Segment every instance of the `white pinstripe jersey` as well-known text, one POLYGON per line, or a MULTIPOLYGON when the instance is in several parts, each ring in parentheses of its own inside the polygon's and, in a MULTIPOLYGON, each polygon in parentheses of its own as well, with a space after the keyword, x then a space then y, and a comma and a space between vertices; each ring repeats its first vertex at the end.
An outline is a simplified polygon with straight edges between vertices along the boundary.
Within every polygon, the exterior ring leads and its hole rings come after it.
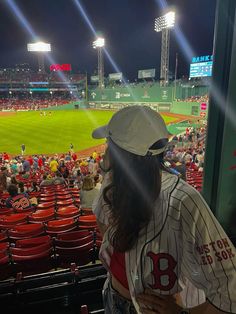
MULTIPOLYGON (((162 176, 162 188, 154 210, 152 219, 147 227, 141 231, 137 244, 131 251, 125 253, 126 271, 131 297, 138 313, 139 309, 134 296, 150 287, 156 294, 174 294, 181 291, 183 303, 186 307, 192 307, 204 302, 206 297, 208 301, 221 310, 232 313, 236 313, 236 251, 229 239, 200 194, 185 182, 173 175, 163 171, 162 176)), ((94 205, 94 212, 100 222, 109 225, 109 207, 105 203, 102 196, 103 187, 109 183, 109 173, 104 179, 100 195, 94 205)), ((109 242, 109 227, 104 236, 103 243, 100 250, 100 256, 105 266, 109 269, 111 246, 109 242)))

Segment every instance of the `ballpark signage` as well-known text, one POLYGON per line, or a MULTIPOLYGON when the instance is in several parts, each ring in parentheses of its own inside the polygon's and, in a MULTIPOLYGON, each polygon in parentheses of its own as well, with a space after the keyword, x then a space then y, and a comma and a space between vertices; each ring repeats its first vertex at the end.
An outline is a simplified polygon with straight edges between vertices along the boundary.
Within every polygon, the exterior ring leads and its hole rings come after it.
POLYGON ((150 78, 154 78, 155 76, 155 69, 147 69, 145 70, 139 70, 138 73, 138 78, 141 79, 150 78))
POLYGON ((90 77, 91 82, 98 82, 99 81, 99 77, 96 75, 90 77))
POLYGON ((71 71, 71 64, 53 64, 51 65, 50 66, 50 71, 71 71))
POLYGON ((194 57, 192 58, 192 62, 190 65, 190 78, 204 77, 208 77, 212 76, 213 59, 213 55, 208 55, 206 56, 194 57))
POLYGON ((112 81, 122 80, 123 76, 124 75, 120 72, 116 72, 118 73, 110 73, 109 76, 109 80, 112 81))
POLYGON ((206 103, 202 103, 200 107, 202 111, 208 110, 207 109, 207 104, 206 103))

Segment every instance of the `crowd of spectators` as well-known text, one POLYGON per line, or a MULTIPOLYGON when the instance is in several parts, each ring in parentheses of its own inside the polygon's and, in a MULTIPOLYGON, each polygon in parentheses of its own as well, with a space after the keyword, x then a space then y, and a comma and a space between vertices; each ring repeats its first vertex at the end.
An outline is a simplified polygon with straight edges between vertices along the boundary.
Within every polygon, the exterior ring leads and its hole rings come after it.
POLYGON ((193 96, 183 99, 185 100, 181 99, 177 99, 177 101, 193 102, 195 102, 208 103, 209 101, 209 95, 204 95, 200 96, 193 96))
POLYGON ((44 99, 31 97, 30 98, 20 99, 15 97, 9 98, 0 99, 0 111, 5 110, 14 111, 18 111, 39 110, 54 106, 64 105, 70 102, 72 100, 68 99, 65 99, 59 96, 52 96, 54 97, 48 96, 50 97, 45 97, 44 99))
POLYGON ((73 152, 69 152, 61 155, 55 154, 54 156, 36 155, 26 157, 20 156, 16 156, 12 157, 5 152, 0 155, 0 199, 2 194, 9 194, 9 202, 4 204, 1 203, 2 206, 11 206, 10 197, 14 198, 29 198, 28 194, 32 192, 38 192, 41 188, 45 186, 62 184, 70 188, 79 188, 81 191, 81 208, 91 208, 93 200, 96 196, 101 185, 102 178, 101 171, 99 167, 99 163, 101 159, 101 155, 94 151, 92 155, 88 158, 83 159, 79 159, 77 154, 73 152))
MULTIPOLYGON (((69 151, 68 153, 60 155, 56 154, 52 156, 39 155, 27 156, 11 156, 5 152, 0 154, 0 194, 9 193, 9 186, 15 185, 17 190, 17 194, 24 195, 31 192, 35 192, 39 191, 41 187, 50 185, 63 184, 71 188, 80 188, 81 206, 87 208, 92 206, 92 203, 101 185, 103 172, 100 166, 100 162, 103 156, 94 151, 90 157, 81 159, 75 152, 69 151)), ((206 127, 202 127, 197 128, 187 127, 184 133, 173 136, 167 149, 164 155, 165 166, 171 171, 200 190, 202 186, 202 179, 204 167, 205 147, 205 139, 206 127), (197 181, 192 178, 197 178, 197 181)))
POLYGON ((85 75, 83 74, 77 74, 65 73, 61 74, 61 72, 54 71, 50 73, 39 73, 31 71, 17 71, 17 69, 15 69, 11 71, 7 71, 1 70, 0 73, 0 82, 14 83, 17 82, 27 83, 34 82, 59 82, 63 81, 70 82, 80 82, 80 81, 85 79, 85 75))

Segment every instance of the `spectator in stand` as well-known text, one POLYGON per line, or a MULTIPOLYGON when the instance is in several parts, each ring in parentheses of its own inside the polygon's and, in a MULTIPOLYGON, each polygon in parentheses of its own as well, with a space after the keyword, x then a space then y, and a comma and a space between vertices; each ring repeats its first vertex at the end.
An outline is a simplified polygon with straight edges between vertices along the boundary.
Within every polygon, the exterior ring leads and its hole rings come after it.
POLYGON ((9 156, 5 151, 3 154, 3 160, 5 161, 9 161, 10 157, 9 156))
POLYGON ((28 173, 26 172, 30 172, 30 166, 31 168, 30 163, 27 159, 23 159, 22 162, 23 168, 23 172, 28 173))
POLYGON ((48 186, 53 184, 53 179, 52 178, 48 178, 46 173, 45 175, 44 173, 43 178, 43 179, 40 184, 40 187, 44 186, 48 186))
POLYGON ((12 160, 10 164, 11 172, 13 174, 17 174, 18 173, 17 160, 13 159, 15 160, 12 160))
POLYGON ((30 156, 26 159, 29 161, 31 167, 33 164, 33 160, 32 156, 30 156))
POLYGON ((17 171, 19 174, 23 172, 23 163, 19 158, 17 161, 17 171))
POLYGON ((38 185, 36 181, 33 181, 30 188, 29 187, 29 192, 39 192, 40 191, 40 187, 38 185))
POLYGON ((37 171, 38 167, 38 158, 39 157, 35 156, 33 158, 33 163, 32 167, 34 171, 37 171))
POLYGON ((65 162, 67 162, 71 161, 71 152, 69 151, 65 156, 65 162))
POLYGON ((95 176, 97 172, 98 168, 98 163, 92 158, 90 158, 88 165, 88 169, 89 173, 91 176, 95 176))
POLYGON ((77 188, 81 189, 83 181, 81 172, 79 171, 81 170, 77 170, 76 177, 75 175, 74 181, 75 179, 74 184, 77 188))
POLYGON ((94 181, 92 177, 91 176, 88 176, 84 177, 81 190, 80 189, 80 194, 81 208, 92 208, 93 203, 99 193, 99 190, 95 188, 94 181))
POLYGON ((21 182, 18 182, 18 193, 21 194, 19 193, 24 193, 28 192, 28 190, 26 186, 25 186, 23 182, 19 181, 21 182))
POLYGON ((18 185, 18 181, 16 179, 15 175, 12 175, 11 178, 11 183, 9 184, 13 184, 18 185))
POLYGON ((173 161, 173 165, 174 169, 175 169, 180 173, 180 177, 185 181, 186 181, 186 165, 178 159, 177 155, 176 157, 174 157, 173 161))
POLYGON ((32 207, 32 205, 29 197, 27 193, 18 193, 18 189, 16 185, 12 184, 8 186, 8 192, 10 195, 10 196, 6 201, 6 207, 15 209, 16 210, 25 210, 29 209, 29 211, 32 207))
POLYGON ((78 171, 79 170, 80 172, 80 166, 79 161, 76 161, 73 168, 72 169, 71 173, 72 177, 76 178, 78 171))
POLYGON ((1 168, 0 177, 0 194, 1 194, 7 191, 7 177, 4 171, 4 168, 1 168))
POLYGON ((55 178, 53 180, 53 184, 56 185, 65 184, 65 180, 62 175, 61 172, 57 171, 55 175, 55 178))
POLYGON ((102 180, 101 182, 101 177, 98 172, 94 177, 94 184, 96 189, 100 190, 101 188, 101 184, 102 180))
POLYGON ((93 210, 97 218, 97 222, 103 236, 103 240, 100 250, 100 258, 109 273, 103 292, 105 313, 116 313, 129 314, 133 313, 160 314, 200 313, 205 314, 236 313, 236 295, 235 248, 214 216, 202 196, 185 182, 167 171, 163 164, 163 153, 168 142, 168 133, 163 118, 149 107, 139 106, 132 106, 120 110, 114 114, 108 125, 93 131, 93 137, 98 139, 106 138, 108 145, 107 152, 109 163, 103 186, 95 203, 93 210), (220 253, 219 248, 213 248, 212 244, 219 243, 223 251, 227 246, 231 253, 230 258, 219 258, 220 253), (179 293, 185 291, 185 296, 179 293))
POLYGON ((25 148, 26 150, 25 144, 22 144, 21 147, 21 155, 23 156, 25 153, 25 148))
POLYGON ((92 157, 95 161, 98 156, 98 153, 97 155, 96 149, 92 154, 91 158, 92 157))
POLYGON ((40 155, 38 159, 38 165, 39 169, 43 169, 44 164, 42 156, 40 155))
POLYGON ((77 160, 77 156, 76 153, 72 153, 72 155, 71 156, 74 162, 77 160))
POLYGON ((52 157, 49 165, 51 171, 55 173, 58 169, 58 164, 57 160, 54 159, 54 157, 52 157))
POLYGON ((67 179, 69 175, 69 171, 65 164, 64 160, 60 160, 59 167, 58 166, 58 171, 60 172, 64 179, 67 179))

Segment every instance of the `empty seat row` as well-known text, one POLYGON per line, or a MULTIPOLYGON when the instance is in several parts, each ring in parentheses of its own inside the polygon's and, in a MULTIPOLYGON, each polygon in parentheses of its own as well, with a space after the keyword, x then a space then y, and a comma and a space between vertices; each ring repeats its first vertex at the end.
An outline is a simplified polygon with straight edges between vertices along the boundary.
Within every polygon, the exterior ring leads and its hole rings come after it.
POLYGON ((58 267, 67 268, 71 263, 75 263, 77 265, 85 265, 91 262, 95 263, 97 256, 98 247, 96 243, 96 232, 93 232, 86 230, 67 233, 69 234, 59 235, 53 238, 48 235, 36 237, 31 239, 25 239, 17 240, 14 245, 8 242, 4 242, 0 243, 0 279, 6 278, 10 276, 15 275, 19 272, 23 272, 25 274, 39 273, 53 269, 57 269, 58 267))

